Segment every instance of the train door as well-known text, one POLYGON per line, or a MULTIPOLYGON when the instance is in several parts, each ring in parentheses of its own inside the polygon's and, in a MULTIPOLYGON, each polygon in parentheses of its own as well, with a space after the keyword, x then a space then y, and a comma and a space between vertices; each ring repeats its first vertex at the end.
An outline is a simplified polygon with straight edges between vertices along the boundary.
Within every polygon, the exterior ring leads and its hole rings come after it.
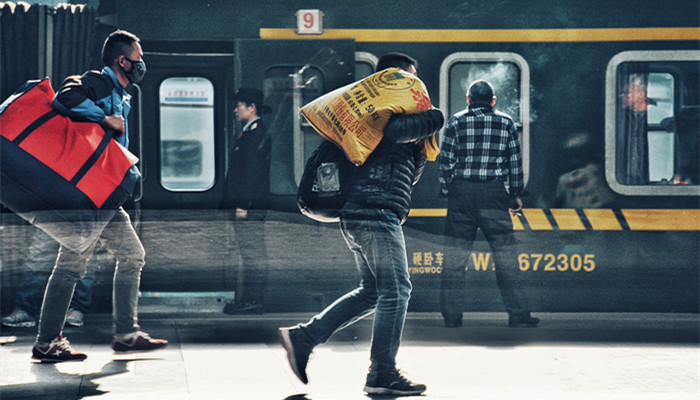
POLYGON ((141 192, 136 198, 142 208, 156 209, 167 208, 217 208, 224 185, 217 171, 222 171, 224 159, 216 156, 216 149, 224 146, 228 126, 226 109, 233 85, 233 54, 204 55, 198 54, 146 53, 144 57, 149 71, 136 90, 136 113, 135 123, 139 135, 133 149, 140 157, 143 176, 141 192))
MULTIPOLYGON (((144 58, 148 66, 146 77, 140 85, 141 146, 136 152, 141 156, 144 175, 142 195, 138 202, 140 219, 139 234, 146 249, 147 267, 142 276, 142 292, 211 292, 228 294, 239 291, 241 279, 241 251, 229 210, 221 208, 227 175, 237 171, 228 171, 235 133, 243 127, 235 119, 232 98, 238 87, 260 88, 264 94, 264 103, 273 110, 262 118, 272 142, 270 185, 271 202, 267 220, 274 220, 272 212, 291 211, 278 214, 285 218, 301 217, 296 206, 296 189, 306 159, 322 139, 311 127, 302 123, 298 111, 302 105, 329 91, 354 81, 354 41, 258 40, 235 40, 233 54, 224 55, 147 53, 144 58)), ((266 301, 268 308, 301 307, 311 300, 301 299, 297 305, 271 295, 266 301)), ((283 256, 292 252, 275 242, 267 245, 282 255, 273 254, 268 258, 288 264, 283 256)), ((269 240, 291 237, 294 229, 270 236, 269 240)), ((268 292, 276 293, 277 276, 271 276, 268 292)), ((250 230, 263 229, 252 221, 250 230)), ((290 240, 279 240, 285 244, 290 240)))
POLYGON ((235 81, 236 87, 253 87, 263 90, 265 104, 272 108, 272 113, 263 117, 272 141, 270 185, 271 205, 273 209, 296 211, 296 191, 306 160, 322 139, 299 115, 298 111, 302 106, 325 93, 354 81, 355 43, 351 40, 278 40, 242 39, 235 42, 236 65, 235 81))
MULTIPOLYGON (((353 260, 335 224, 313 224, 299 212, 296 203, 297 188, 307 159, 323 139, 300 115, 299 108, 327 92, 355 81, 355 42, 350 40, 236 40, 234 50, 236 57, 235 88, 250 87, 262 89, 265 104, 273 111, 262 116, 271 140, 271 165, 269 179, 270 206, 263 224, 248 224, 243 233, 239 224, 233 224, 234 235, 255 232, 262 233, 261 241, 265 244, 264 250, 255 243, 245 244, 246 239, 236 241, 243 257, 246 251, 270 273, 264 289, 264 309, 268 311, 287 312, 316 310, 328 305, 327 301, 346 291, 347 285, 357 280, 352 265, 353 260), (313 274, 315 279, 308 279, 309 274, 313 274), (339 268, 345 262, 348 268, 339 268)), ((245 272, 237 271, 245 283, 245 272)), ((227 171, 229 175, 238 171, 227 171)))

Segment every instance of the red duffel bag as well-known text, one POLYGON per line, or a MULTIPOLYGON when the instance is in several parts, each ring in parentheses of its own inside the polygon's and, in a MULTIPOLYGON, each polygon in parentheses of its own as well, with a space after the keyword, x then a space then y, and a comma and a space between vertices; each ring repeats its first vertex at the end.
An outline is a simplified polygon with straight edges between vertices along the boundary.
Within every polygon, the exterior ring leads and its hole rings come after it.
POLYGON ((29 81, 0 106, 0 202, 29 222, 43 230, 61 244, 74 251, 83 252, 97 239, 118 208, 131 196, 140 175, 135 165, 139 160, 103 130, 99 124, 88 122, 77 122, 52 110, 54 92, 47 77, 43 80, 29 81))

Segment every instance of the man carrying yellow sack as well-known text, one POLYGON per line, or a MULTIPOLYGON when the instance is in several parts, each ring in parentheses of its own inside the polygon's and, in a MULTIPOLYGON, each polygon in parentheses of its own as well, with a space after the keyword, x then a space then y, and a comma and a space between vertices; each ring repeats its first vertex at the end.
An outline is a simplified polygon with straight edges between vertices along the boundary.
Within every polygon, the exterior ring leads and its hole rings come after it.
MULTIPOLYGON (((307 384, 306 366, 314 347, 327 341, 333 333, 375 312, 371 347, 370 366, 364 391, 370 394, 410 395, 424 393, 426 385, 414 383, 396 368, 396 358, 402 334, 411 288, 404 236, 401 225, 406 219, 410 208, 412 186, 418 182, 426 162, 425 141, 442 127, 445 120, 441 111, 428 106, 424 111, 411 114, 397 114, 389 118, 379 142, 357 171, 349 193, 347 202, 340 212, 340 224, 342 233, 355 258, 361 277, 360 286, 346 294, 308 322, 279 330, 281 342, 287 351, 290 366, 301 381, 307 384)), ((395 67, 411 74, 416 75, 416 61, 404 54, 390 53, 379 59, 377 71, 395 67)))
MULTIPOLYGON (((320 135, 339 146, 345 153, 348 159, 356 165, 362 165, 382 140, 384 128, 392 116, 398 114, 413 114, 425 112, 432 108, 429 96, 425 86, 415 73, 414 66, 411 70, 395 67, 384 68, 362 80, 333 91, 304 106, 300 111, 320 135)), ((424 153, 429 161, 435 161, 439 152, 434 134, 423 141, 424 153)))

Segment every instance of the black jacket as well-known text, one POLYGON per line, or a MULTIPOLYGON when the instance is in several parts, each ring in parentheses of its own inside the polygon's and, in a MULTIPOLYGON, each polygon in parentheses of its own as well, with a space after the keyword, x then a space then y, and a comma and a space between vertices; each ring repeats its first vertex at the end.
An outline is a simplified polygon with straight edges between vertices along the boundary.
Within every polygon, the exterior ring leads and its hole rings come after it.
POLYGON ((403 223, 406 219, 410 209, 412 188, 419 180, 427 160, 423 154, 423 139, 429 137, 441 128, 444 123, 444 116, 440 110, 433 109, 422 113, 407 115, 399 114, 392 116, 383 133, 383 139, 361 167, 357 171, 353 186, 348 197, 348 201, 367 208, 378 208, 389 209, 395 212, 403 223))
POLYGON ((241 137, 236 140, 230 155, 229 165, 226 178, 226 187, 222 207, 227 208, 258 209, 267 209, 269 199, 269 183, 271 142, 262 121, 258 121, 251 130, 243 133, 241 137))

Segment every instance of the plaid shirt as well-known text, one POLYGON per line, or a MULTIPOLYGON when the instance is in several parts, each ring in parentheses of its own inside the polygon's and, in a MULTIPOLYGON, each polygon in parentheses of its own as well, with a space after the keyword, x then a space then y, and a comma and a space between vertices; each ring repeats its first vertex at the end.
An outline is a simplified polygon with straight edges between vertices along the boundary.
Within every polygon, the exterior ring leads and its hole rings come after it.
POLYGON ((508 180, 509 186, 509 193, 515 197, 522 195, 524 184, 521 149, 517 129, 512 119, 506 114, 498 111, 489 106, 469 107, 451 117, 446 126, 439 159, 439 178, 442 195, 448 195, 448 185, 456 178, 474 181, 486 181, 494 179, 508 180))

